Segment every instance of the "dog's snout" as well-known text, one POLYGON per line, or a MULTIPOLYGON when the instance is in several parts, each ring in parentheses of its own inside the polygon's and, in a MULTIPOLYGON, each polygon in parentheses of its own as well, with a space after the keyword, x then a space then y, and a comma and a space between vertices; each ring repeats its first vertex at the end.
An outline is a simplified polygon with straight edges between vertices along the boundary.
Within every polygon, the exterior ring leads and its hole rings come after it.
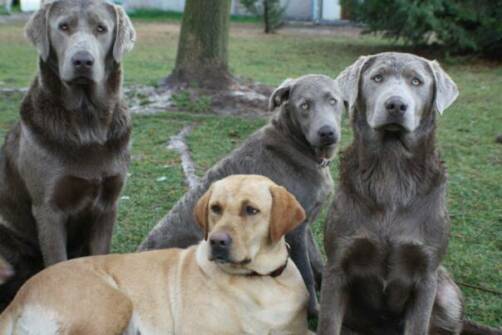
POLYGON ((78 51, 72 58, 72 63, 77 70, 91 69, 94 64, 95 60, 93 56, 87 51, 78 51))
POLYGON ((324 125, 326 126, 323 126, 319 129, 318 134, 322 144, 327 145, 335 143, 337 140, 336 132, 334 128, 330 126, 324 125))
POLYGON ((396 115, 403 115, 406 111, 408 107, 408 106, 402 99, 402 98, 395 96, 393 96, 388 99, 385 103, 385 109, 390 113, 396 115))
POLYGON ((212 235, 210 239, 210 244, 212 248, 221 249, 229 249, 232 243, 232 239, 230 235, 228 233, 224 232, 217 232, 212 235))

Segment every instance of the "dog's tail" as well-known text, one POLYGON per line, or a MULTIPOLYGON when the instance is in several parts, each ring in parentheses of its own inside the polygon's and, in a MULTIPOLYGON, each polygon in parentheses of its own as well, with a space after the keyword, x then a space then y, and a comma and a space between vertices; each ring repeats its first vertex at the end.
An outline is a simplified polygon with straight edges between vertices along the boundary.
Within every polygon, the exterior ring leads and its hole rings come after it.
POLYGON ((497 329, 481 325, 478 324, 468 320, 464 320, 463 323, 463 328, 461 332, 461 335, 502 335, 502 329, 497 329))

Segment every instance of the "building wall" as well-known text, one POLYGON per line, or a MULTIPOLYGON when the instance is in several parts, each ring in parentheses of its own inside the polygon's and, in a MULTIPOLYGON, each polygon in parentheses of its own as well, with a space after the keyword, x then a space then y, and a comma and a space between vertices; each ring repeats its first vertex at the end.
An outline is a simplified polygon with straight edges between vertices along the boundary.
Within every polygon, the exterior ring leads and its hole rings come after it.
MULTIPOLYGON (((286 6, 285 17, 289 20, 294 20, 317 21, 320 17, 323 1, 333 1, 339 4, 339 0, 281 0, 281 3, 286 6)), ((170 11, 182 12, 185 4, 185 0, 123 0, 123 4, 126 10, 137 9, 156 9, 170 11)), ((231 7, 232 15, 246 15, 248 14, 246 10, 239 2, 239 0, 232 0, 232 5, 231 7)))
POLYGON ((126 10, 137 9, 155 9, 169 11, 182 12, 185 4, 185 0, 123 0, 123 4, 126 10))
MULTIPOLYGON (((286 8, 285 15, 287 19, 302 20, 314 20, 313 9, 313 0, 284 0, 280 1, 287 6, 286 8)), ((330 0, 335 1, 337 0, 330 0)))

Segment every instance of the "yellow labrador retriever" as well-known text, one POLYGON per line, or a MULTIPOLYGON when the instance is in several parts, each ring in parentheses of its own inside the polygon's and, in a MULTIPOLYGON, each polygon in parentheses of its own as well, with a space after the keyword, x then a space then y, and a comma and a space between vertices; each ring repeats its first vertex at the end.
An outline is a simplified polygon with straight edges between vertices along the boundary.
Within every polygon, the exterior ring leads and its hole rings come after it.
POLYGON ((306 314, 308 294, 300 273, 289 257, 284 235, 305 220, 305 212, 294 196, 265 177, 253 175, 234 175, 216 182, 199 201, 194 211, 198 223, 205 230, 205 240, 188 249, 171 249, 124 255, 97 256, 73 260, 50 267, 29 280, 21 289, 14 300, 0 317, 0 335, 26 334, 43 329, 45 334, 113 335, 126 334, 188 334, 192 335, 281 334, 308 334, 306 314))

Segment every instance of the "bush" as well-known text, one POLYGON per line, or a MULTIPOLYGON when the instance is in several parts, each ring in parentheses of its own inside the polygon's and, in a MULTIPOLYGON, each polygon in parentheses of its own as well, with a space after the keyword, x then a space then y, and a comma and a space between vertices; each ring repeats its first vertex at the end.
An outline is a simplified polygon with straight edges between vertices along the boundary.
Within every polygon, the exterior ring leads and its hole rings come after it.
POLYGON ((351 13, 353 19, 366 24, 369 32, 383 32, 384 36, 403 40, 414 45, 422 45, 436 43, 443 45, 447 50, 456 53, 482 53, 488 56, 497 57, 502 57, 502 0, 343 0, 344 5, 351 13))

